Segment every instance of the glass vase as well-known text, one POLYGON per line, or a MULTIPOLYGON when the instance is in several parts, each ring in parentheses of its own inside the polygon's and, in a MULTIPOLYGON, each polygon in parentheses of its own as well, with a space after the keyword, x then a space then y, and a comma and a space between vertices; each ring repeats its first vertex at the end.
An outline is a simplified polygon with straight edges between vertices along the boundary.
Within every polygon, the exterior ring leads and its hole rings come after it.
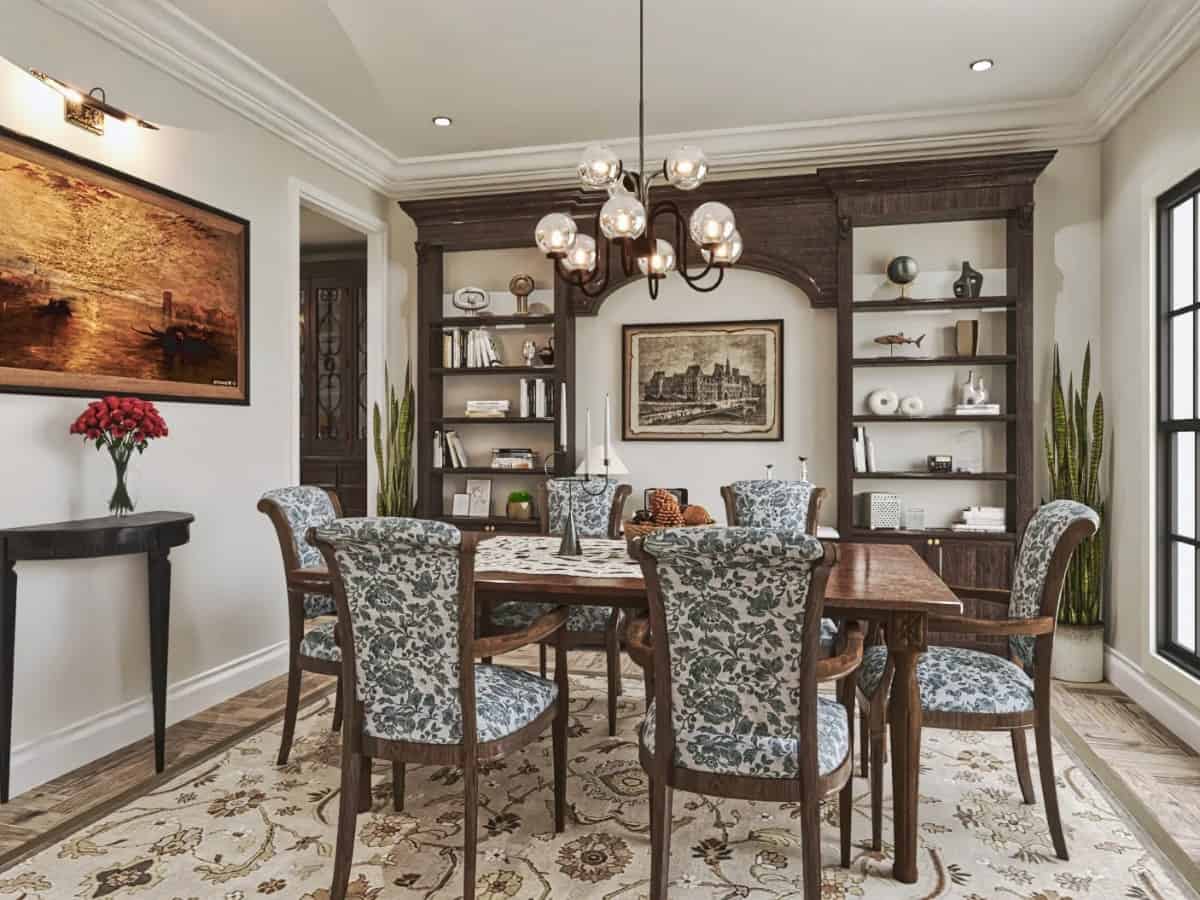
POLYGON ((129 487, 129 470, 130 456, 128 452, 114 451, 111 454, 114 466, 116 481, 115 487, 109 502, 109 510, 111 515, 118 517, 124 517, 134 511, 134 503, 129 487))

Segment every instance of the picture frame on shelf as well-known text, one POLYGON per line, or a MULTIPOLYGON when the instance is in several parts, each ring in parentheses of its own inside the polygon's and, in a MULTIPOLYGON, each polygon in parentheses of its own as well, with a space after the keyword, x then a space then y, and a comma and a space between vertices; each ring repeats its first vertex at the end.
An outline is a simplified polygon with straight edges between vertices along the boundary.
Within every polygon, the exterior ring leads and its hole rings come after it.
POLYGON ((470 500, 468 493, 457 493, 453 495, 452 508, 452 515, 455 517, 467 517, 469 514, 470 500))
POLYGON ((467 515, 472 518, 488 518, 491 513, 491 503, 492 483, 491 479, 466 479, 466 492, 469 499, 467 515))

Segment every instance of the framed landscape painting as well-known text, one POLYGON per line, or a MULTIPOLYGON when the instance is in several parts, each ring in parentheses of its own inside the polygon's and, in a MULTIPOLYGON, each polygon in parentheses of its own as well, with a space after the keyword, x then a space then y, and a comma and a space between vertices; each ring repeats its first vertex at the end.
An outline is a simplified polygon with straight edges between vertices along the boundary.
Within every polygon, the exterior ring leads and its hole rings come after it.
POLYGON ((679 323, 623 326, 623 436, 625 440, 781 440, 783 436, 783 324, 782 319, 715 323, 679 323))
POLYGON ((0 128, 0 391, 84 395, 134 393, 147 398, 248 404, 249 225, 247 221, 0 128))

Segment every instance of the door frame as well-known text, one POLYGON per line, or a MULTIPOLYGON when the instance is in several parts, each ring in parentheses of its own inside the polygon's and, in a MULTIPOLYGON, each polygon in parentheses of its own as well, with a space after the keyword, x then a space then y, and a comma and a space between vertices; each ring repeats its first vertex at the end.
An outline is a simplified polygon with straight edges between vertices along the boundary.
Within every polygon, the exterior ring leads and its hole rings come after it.
MULTIPOLYGON (((367 407, 372 410, 377 402, 384 406, 384 371, 387 358, 387 276, 389 231, 387 221, 367 210, 357 207, 322 189, 293 177, 289 179, 288 276, 287 282, 292 314, 287 319, 290 411, 289 416, 290 430, 288 435, 290 483, 299 484, 301 459, 300 436, 300 324, 297 304, 300 291, 300 211, 303 206, 363 233, 367 244, 366 302, 367 306, 367 407)), ((368 515, 375 515, 379 473, 371 464, 370 441, 368 436, 366 466, 368 515)))

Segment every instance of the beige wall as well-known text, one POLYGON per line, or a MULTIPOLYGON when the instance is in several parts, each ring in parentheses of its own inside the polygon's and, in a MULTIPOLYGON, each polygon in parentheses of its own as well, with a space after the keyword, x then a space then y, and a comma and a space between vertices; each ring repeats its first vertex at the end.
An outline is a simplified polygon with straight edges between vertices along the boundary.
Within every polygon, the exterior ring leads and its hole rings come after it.
POLYGON ((1200 109, 1195 102, 1200 86, 1200 55, 1194 54, 1112 131, 1103 147, 1103 217, 1101 317, 1106 360, 1103 380, 1111 425, 1113 482, 1111 506, 1110 626, 1112 646, 1135 667, 1141 667, 1152 682, 1168 688, 1194 712, 1200 711, 1200 686, 1153 653, 1153 616, 1155 573, 1154 437, 1155 433, 1155 306, 1153 260, 1153 214, 1156 196, 1200 167, 1200 109))

